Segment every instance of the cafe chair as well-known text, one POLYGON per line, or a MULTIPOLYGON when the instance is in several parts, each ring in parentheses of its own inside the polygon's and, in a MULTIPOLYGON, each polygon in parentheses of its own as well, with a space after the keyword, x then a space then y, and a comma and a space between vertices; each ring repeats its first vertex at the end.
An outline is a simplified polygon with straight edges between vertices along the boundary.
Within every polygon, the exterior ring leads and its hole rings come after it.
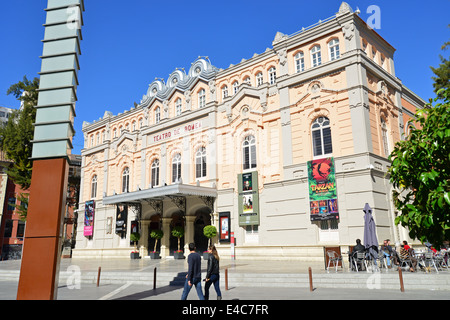
POLYGON ((353 263, 354 261, 356 271, 359 272, 358 270, 358 266, 362 267, 361 268, 361 272, 363 270, 362 266, 365 265, 366 271, 367 269, 367 263, 365 259, 365 253, 363 252, 356 252, 356 257, 353 258, 353 263))
POLYGON ((333 263, 333 265, 335 268, 335 272, 337 272, 339 261, 341 262, 341 266, 344 270, 344 265, 343 260, 341 255, 339 255, 334 251, 329 250, 329 251, 326 252, 328 257, 328 261, 327 272, 329 272, 330 264, 333 263))

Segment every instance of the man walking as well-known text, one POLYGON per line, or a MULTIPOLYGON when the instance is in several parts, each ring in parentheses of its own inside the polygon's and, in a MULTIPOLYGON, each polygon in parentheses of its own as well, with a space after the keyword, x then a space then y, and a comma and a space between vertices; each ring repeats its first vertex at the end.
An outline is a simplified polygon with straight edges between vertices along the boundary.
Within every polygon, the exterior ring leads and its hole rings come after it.
POLYGON ((189 243, 189 249, 190 253, 188 257, 188 274, 187 274, 183 292, 180 300, 186 300, 189 293, 193 285, 196 287, 197 294, 200 300, 205 300, 202 290, 201 283, 201 258, 199 254, 195 252, 195 243, 189 243))

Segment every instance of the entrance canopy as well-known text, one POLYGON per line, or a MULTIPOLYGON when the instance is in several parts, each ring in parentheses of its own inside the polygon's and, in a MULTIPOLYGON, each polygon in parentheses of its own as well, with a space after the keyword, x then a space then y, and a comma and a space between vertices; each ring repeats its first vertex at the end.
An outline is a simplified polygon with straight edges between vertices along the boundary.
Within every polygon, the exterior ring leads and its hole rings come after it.
POLYGON ((216 188, 203 187, 183 184, 174 184, 172 185, 164 186, 135 191, 133 192, 128 192, 111 196, 103 197, 103 204, 107 205, 109 204, 132 203, 138 203, 143 200, 161 200, 166 197, 181 196, 195 196, 213 198, 217 198, 217 192, 216 188))

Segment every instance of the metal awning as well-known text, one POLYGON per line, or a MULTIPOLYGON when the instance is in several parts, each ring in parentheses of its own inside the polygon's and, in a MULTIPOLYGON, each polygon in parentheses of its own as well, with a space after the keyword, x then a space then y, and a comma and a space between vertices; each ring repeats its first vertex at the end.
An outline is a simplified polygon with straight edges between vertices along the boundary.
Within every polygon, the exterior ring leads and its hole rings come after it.
POLYGON ((111 196, 104 197, 102 202, 106 205, 110 204, 131 203, 138 203, 143 200, 160 199, 171 196, 189 196, 210 197, 217 198, 217 189, 215 188, 204 187, 182 184, 174 184, 170 185, 129 192, 123 193, 111 196))

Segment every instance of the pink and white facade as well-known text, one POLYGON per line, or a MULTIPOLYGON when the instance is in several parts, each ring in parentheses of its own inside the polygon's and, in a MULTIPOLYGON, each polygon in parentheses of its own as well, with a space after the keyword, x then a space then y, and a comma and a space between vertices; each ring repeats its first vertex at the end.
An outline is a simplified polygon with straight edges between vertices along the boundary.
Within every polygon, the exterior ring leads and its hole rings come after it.
MULTIPOLYGON (((236 238, 236 258, 269 257, 295 259, 323 259, 323 247, 340 247, 342 251, 363 236, 363 207, 366 202, 371 205, 377 226, 378 240, 390 238, 392 242, 408 239, 406 231, 394 225, 395 213, 391 199, 391 186, 385 174, 389 163, 387 156, 396 142, 402 139, 415 109, 424 105, 424 101, 404 86, 395 74, 394 59, 395 49, 365 23, 347 4, 343 3, 336 15, 316 25, 289 36, 278 32, 269 49, 224 70, 214 67, 208 58, 197 58, 187 74, 178 68, 165 80, 154 80, 138 106, 116 116, 106 112, 103 118, 83 126, 84 142, 77 242, 73 257, 128 257, 131 249, 130 234, 138 226, 141 238, 138 244, 142 257, 154 248, 148 233, 153 229, 161 229, 165 232, 159 249, 163 257, 170 256, 177 246, 177 239, 170 236, 170 230, 177 225, 184 226, 185 233, 182 245, 195 241, 200 250, 205 249, 206 239, 202 234, 204 225, 213 224, 221 231, 222 212, 229 215, 229 229, 236 238), (335 164, 339 219, 312 221, 310 215, 307 162, 332 156, 335 164), (241 175, 254 172, 255 176, 253 190, 258 196, 257 222, 247 223, 241 219, 241 175), (95 203, 94 231, 92 236, 83 236, 84 206, 89 200, 95 203), (124 233, 117 233, 118 211, 128 207, 125 223, 128 227, 124 233)), ((224 258, 229 257, 230 244, 218 236, 214 241, 224 258)))

